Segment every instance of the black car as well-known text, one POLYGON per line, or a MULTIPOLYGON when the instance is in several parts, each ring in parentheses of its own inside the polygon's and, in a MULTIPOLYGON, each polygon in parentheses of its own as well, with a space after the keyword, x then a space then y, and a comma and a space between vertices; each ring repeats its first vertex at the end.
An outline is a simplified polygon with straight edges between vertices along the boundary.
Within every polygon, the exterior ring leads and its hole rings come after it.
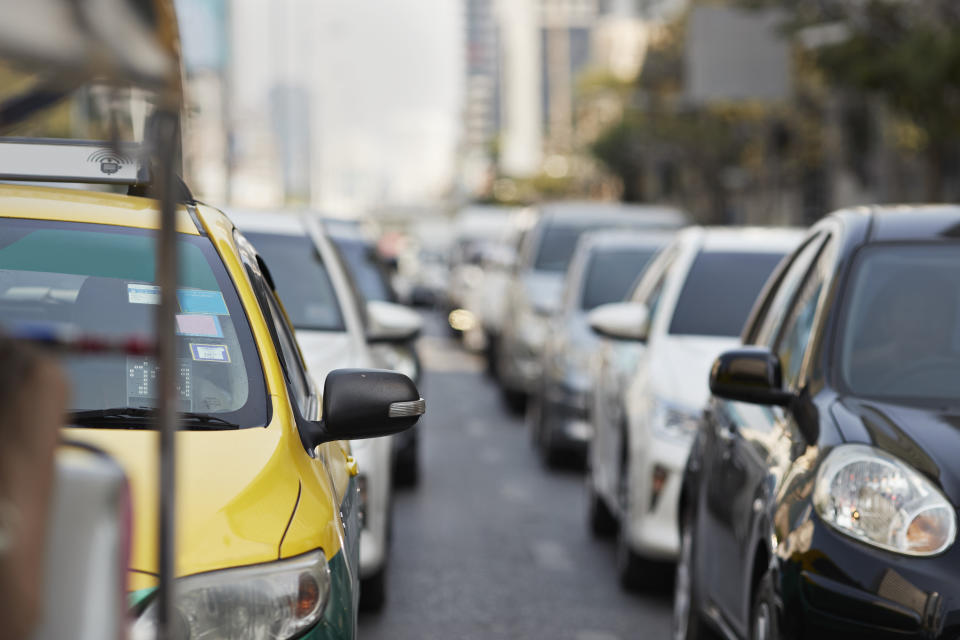
POLYGON ((693 639, 721 634, 733 638, 960 638, 960 548, 954 545, 960 496, 960 207, 892 207, 841 211, 815 225, 800 248, 780 265, 761 295, 743 332, 743 348, 723 354, 713 365, 710 380, 712 396, 686 468, 680 506, 681 554, 677 569, 674 638, 693 639))

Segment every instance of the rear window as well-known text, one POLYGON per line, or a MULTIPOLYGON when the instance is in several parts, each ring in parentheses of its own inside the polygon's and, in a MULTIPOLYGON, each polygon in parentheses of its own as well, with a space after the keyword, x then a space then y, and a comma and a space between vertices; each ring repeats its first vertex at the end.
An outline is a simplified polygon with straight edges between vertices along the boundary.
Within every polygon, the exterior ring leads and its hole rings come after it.
POLYGON ((669 334, 735 337, 739 335, 754 303, 767 279, 784 255, 779 253, 730 252, 700 252, 691 266, 677 302, 669 329, 669 334))
MULTIPOLYGON (((152 231, 91 224, 9 219, 0 219, 0 324, 10 329, 46 327, 65 328, 83 334, 112 337, 153 334, 159 290, 155 283, 155 239, 152 231)), ((207 238, 178 233, 179 267, 177 330, 177 382, 181 411, 211 414, 241 426, 262 426, 267 419, 265 386, 256 346, 239 299, 219 255, 207 238)), ((147 409, 157 407, 156 362, 144 356, 110 355, 69 356, 63 360, 72 385, 72 411, 90 411, 119 408, 147 409)))
POLYGON ((612 250, 595 250, 591 255, 581 296, 581 309, 590 310, 600 305, 623 300, 644 268, 655 254, 657 249, 652 248, 623 248, 612 250))
POLYGON ((264 259, 272 275, 280 298, 291 322, 296 329, 323 331, 344 331, 345 327, 341 310, 329 273, 311 239, 305 236, 250 232, 243 234, 254 246, 264 259))
POLYGON ((375 247, 367 242, 331 235, 330 238, 347 268, 355 287, 365 301, 375 301, 394 302, 395 298, 384 267, 380 262, 377 256, 375 247))

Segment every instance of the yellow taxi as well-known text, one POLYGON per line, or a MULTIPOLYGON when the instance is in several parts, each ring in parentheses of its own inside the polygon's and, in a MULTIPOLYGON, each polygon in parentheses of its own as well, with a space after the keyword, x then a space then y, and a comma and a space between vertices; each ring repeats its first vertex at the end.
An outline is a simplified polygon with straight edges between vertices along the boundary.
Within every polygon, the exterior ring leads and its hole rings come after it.
MULTIPOLYGON (((354 638, 358 595, 357 469, 346 440, 396 433, 412 426, 425 409, 415 385, 403 374, 371 370, 339 370, 327 376, 321 400, 310 380, 265 263, 224 214, 203 204, 187 203, 178 210, 177 373, 181 431, 177 432, 175 633, 179 639, 354 638)), ((130 335, 151 336, 160 292, 154 280, 157 203, 150 198, 48 187, 0 184, 0 324, 12 331, 23 325, 113 338, 130 335)), ((134 509, 134 533, 128 582, 134 621, 132 638, 155 636, 157 571, 157 498, 156 363, 150 356, 106 354, 64 357, 72 388, 72 414, 65 438, 96 446, 118 459, 129 477, 134 509)))

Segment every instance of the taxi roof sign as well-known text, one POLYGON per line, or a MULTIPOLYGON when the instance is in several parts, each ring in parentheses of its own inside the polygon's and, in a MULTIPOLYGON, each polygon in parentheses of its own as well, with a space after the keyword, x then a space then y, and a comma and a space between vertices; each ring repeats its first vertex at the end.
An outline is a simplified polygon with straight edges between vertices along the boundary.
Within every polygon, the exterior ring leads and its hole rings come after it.
POLYGON ((0 138, 0 180, 99 184, 132 185, 149 184, 150 174, 142 145, 133 143, 114 144, 108 142, 64 139, 0 138))

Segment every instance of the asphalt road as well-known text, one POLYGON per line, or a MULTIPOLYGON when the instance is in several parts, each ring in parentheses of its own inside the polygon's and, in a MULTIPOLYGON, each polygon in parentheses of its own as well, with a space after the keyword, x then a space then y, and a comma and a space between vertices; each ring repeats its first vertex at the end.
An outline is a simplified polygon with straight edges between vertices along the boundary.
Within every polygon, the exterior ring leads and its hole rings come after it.
POLYGON ((420 352, 426 369, 422 391, 429 409, 421 425, 421 485, 395 493, 393 537, 385 609, 380 613, 361 613, 360 640, 489 639, 609 640, 668 637, 671 611, 670 584, 647 593, 629 594, 620 590, 615 576, 613 543, 592 539, 586 523, 586 496, 582 474, 575 471, 546 471, 533 450, 521 419, 510 414, 501 402, 495 383, 483 373, 481 360, 465 352, 443 332, 439 317, 431 314, 420 352))

